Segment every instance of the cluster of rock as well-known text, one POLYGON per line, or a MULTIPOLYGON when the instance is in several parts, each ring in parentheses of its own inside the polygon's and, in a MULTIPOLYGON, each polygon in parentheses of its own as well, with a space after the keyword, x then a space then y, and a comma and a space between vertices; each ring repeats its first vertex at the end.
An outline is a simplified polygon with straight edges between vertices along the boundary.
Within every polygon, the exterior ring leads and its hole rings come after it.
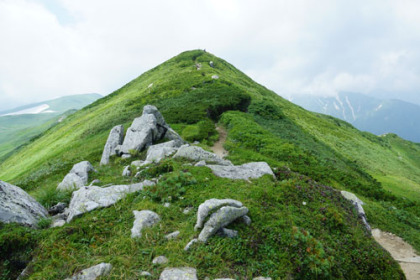
POLYGON ((170 127, 165 121, 163 117, 156 107, 151 105, 144 106, 142 116, 136 118, 128 129, 124 138, 123 133, 124 130, 122 125, 115 126, 110 132, 110 133, 104 148, 101 160, 101 165, 108 164, 110 156, 117 155, 126 158, 131 156, 130 152, 137 151, 142 151, 150 146, 154 143, 163 139, 173 140, 179 147, 183 142, 182 138, 173 130, 170 127))

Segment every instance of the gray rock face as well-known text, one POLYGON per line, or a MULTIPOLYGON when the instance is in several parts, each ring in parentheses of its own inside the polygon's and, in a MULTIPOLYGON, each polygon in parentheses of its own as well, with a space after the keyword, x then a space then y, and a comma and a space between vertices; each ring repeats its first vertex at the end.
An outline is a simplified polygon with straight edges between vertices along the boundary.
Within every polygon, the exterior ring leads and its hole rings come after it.
POLYGON ((154 182, 147 180, 140 183, 129 185, 116 185, 104 188, 99 187, 95 186, 81 188, 77 191, 73 192, 71 201, 69 207, 69 212, 67 222, 70 222, 73 218, 83 214, 84 213, 89 212, 97 208, 107 207, 115 203, 125 197, 127 194, 142 190, 144 186, 150 186, 155 184, 154 182))
POLYGON ((199 236, 198 240, 205 243, 209 238, 222 228, 226 226, 240 217, 248 213, 248 208, 244 207, 239 208, 230 206, 224 206, 210 216, 210 219, 205 223, 204 227, 199 236))
POLYGON ((243 206, 243 204, 239 201, 231 199, 211 199, 207 200, 199 206, 197 214, 197 221, 195 226, 194 229, 197 230, 203 227, 204 222, 211 212, 213 212, 218 209, 224 206, 230 206, 239 208, 243 206))
POLYGON ((166 157, 168 157, 175 153, 178 149, 180 145, 179 143, 173 140, 167 142, 159 144, 153 145, 148 148, 146 160, 143 164, 143 165, 155 162, 155 163, 159 162, 166 157))
POLYGON ((164 264, 168 263, 169 260, 164 256, 159 256, 155 258, 152 261, 153 264, 164 264))
POLYGON ((4 223, 10 223, 15 222, 27 226, 36 227, 38 222, 40 218, 46 218, 48 214, 46 209, 41 205, 33 198, 19 187, 7 183, 0 180, 0 221, 4 223))
POLYGON ((115 148, 116 150, 117 146, 122 144, 123 140, 124 133, 124 129, 123 125, 118 125, 114 127, 111 130, 104 148, 102 156, 100 163, 100 165, 108 165, 110 156, 115 155, 116 153, 115 148))
POLYGON ((185 158, 196 161, 202 161, 214 163, 218 165, 229 166, 233 165, 230 161, 222 159, 215 154, 210 152, 205 151, 205 150, 200 147, 196 146, 192 146, 185 145, 181 146, 174 156, 174 158, 185 158))
POLYGON ((184 144, 185 142, 181 137, 180 135, 176 133, 173 129, 168 126, 167 130, 164 136, 164 138, 169 140, 173 140, 180 146, 184 144))
POLYGON ((131 236, 132 238, 141 237, 142 233, 141 232, 143 228, 147 227, 151 227, 160 221, 160 219, 159 215, 154 212, 149 210, 145 210, 139 211, 134 210, 133 213, 135 217, 135 218, 132 229, 131 230, 131 236))
POLYGON ((225 178, 234 179, 242 179, 247 180, 251 178, 257 178, 261 177, 266 174, 268 174, 274 177, 274 174, 269 165, 265 162, 252 162, 248 163, 238 166, 234 166, 212 165, 207 165, 213 172, 216 176, 225 178))
POLYGON ((371 228, 367 220, 365 212, 362 206, 364 204, 355 194, 345 191, 341 191, 342 196, 346 199, 352 202, 358 213, 359 218, 361 219, 366 229, 370 232, 371 232, 371 228))
POLYGON ((112 265, 108 263, 101 263, 99 264, 94 266, 87 269, 85 269, 76 274, 70 278, 66 278, 65 280, 94 280, 101 276, 104 276, 109 274, 112 268, 112 265))
POLYGON ((130 150, 137 151, 141 151, 151 145, 156 134, 158 134, 156 124, 157 126, 157 121, 154 115, 150 114, 144 114, 140 117, 135 119, 132 124, 128 129, 122 145, 121 146, 118 151, 119 153, 128 154, 130 153, 130 150))
POLYGON ((196 269, 188 267, 183 267, 181 268, 165 268, 165 269, 161 274, 159 278, 159 280, 197 280, 196 269))
POLYGON ((62 182, 58 185, 57 190, 63 190, 78 189, 86 185, 88 181, 89 173, 89 172, 93 171, 97 172, 96 171, 91 164, 87 161, 82 161, 82 162, 75 164, 68 174, 65 177, 62 182))

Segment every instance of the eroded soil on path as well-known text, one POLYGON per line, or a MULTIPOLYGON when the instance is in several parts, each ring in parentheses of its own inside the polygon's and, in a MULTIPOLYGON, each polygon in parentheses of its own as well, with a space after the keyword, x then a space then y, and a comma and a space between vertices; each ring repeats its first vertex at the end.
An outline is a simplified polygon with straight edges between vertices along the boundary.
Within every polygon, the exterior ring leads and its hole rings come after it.
POLYGON ((407 280, 420 280, 420 256, 416 254, 415 250, 407 243, 401 238, 391 233, 383 232, 378 229, 373 229, 372 234, 375 240, 384 248, 390 253, 395 260, 399 262, 400 265, 406 276, 407 280))
POLYGON ((220 157, 223 158, 228 155, 228 151, 225 150, 223 146, 226 140, 227 136, 227 130, 220 126, 217 126, 216 129, 218 131, 219 135, 219 139, 218 141, 214 143, 213 147, 211 148, 214 153, 220 157))

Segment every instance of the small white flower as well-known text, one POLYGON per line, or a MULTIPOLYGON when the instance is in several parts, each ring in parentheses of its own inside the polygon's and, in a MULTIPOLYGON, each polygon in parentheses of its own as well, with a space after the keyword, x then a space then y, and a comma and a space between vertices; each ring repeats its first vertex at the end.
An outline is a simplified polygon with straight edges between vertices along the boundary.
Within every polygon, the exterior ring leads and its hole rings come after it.
POLYGON ((301 203, 304 205, 308 204, 304 201, 301 203))

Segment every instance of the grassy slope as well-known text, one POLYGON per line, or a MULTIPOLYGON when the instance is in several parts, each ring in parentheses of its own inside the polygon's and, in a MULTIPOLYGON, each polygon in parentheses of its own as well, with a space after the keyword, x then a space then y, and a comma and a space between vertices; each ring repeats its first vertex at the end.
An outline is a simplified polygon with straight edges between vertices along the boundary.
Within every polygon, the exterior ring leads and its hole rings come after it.
MULTIPOLYGON (((418 195, 420 173, 417 160, 418 146, 393 136, 381 138, 358 131, 348 124, 333 118, 308 112, 294 105, 254 82, 224 61, 200 50, 182 54, 151 70, 112 94, 77 112, 8 159, 0 165, 0 178, 23 187, 45 204, 54 203, 54 188, 76 161, 88 160, 97 165, 110 128, 117 124, 129 125, 133 119, 141 114, 142 107, 148 103, 157 105, 168 122, 185 135, 191 128, 202 127, 194 123, 210 118, 225 125, 229 130, 227 146, 232 162, 240 163, 252 160, 265 160, 275 167, 287 166, 294 171, 310 176, 318 182, 354 192, 367 202, 366 209, 369 219, 374 225, 402 236, 420 250, 418 195), (220 114, 229 109, 248 111, 248 113, 235 112, 220 114), (406 186, 395 184, 402 178, 411 184, 406 186), (373 177, 383 182, 384 187, 394 193, 386 192, 373 177), (193 65, 202 61, 202 69, 198 72, 193 65), (405 190, 410 190, 413 195, 404 199, 405 190), (215 69, 207 65, 210 60, 214 61, 215 69), (217 81, 210 77, 215 74, 220 75, 217 81), (397 153, 404 155, 402 162, 397 153)), ((179 223, 185 235, 182 244, 166 245, 157 240, 150 240, 154 246, 134 242, 125 237, 130 224, 119 225, 119 221, 132 219, 130 210, 147 208, 165 210, 150 202, 138 200, 142 195, 134 196, 110 209, 89 214, 62 229, 47 230, 55 233, 50 238, 42 238, 38 271, 50 262, 44 273, 68 273, 99 260, 112 259, 114 263, 123 262, 128 274, 135 276, 134 266, 156 269, 138 261, 130 265, 123 261, 132 246, 148 259, 162 251, 175 259, 173 265, 188 263, 197 266, 203 274, 222 270, 222 261, 228 261, 232 271, 224 270, 224 274, 245 276, 258 272, 284 277, 289 273, 298 278, 314 272, 302 272, 301 256, 292 256, 292 240, 296 239, 293 246, 306 246, 302 242, 317 244, 318 239, 337 260, 325 263, 319 252, 320 267, 336 277, 352 275, 353 279, 367 275, 363 269, 381 268, 380 261, 389 262, 389 256, 380 255, 371 239, 365 237, 360 227, 353 228, 355 222, 345 215, 348 204, 336 203, 339 196, 333 192, 326 201, 321 198, 323 187, 298 175, 277 175, 281 182, 263 182, 249 185, 242 183, 222 182, 201 169, 190 168, 199 183, 197 189, 191 189, 185 195, 189 204, 196 206, 206 198, 227 196, 245 201, 249 204, 257 225, 264 221, 269 229, 258 231, 264 237, 263 241, 255 241, 258 249, 250 248, 262 262, 245 261, 245 256, 232 256, 228 253, 230 241, 218 240, 209 247, 210 258, 199 262, 198 255, 178 257, 179 249, 191 236, 192 218, 187 222, 172 210, 171 214, 177 215, 172 224, 161 226, 167 232, 179 223), (120 238, 121 252, 114 258, 103 252, 113 247, 99 245, 91 240, 82 244, 75 238, 65 238, 55 253, 54 246, 67 231, 89 234, 90 229, 82 226, 98 215, 102 216, 106 228, 100 241, 112 245, 112 236, 120 238), (275 237, 266 235, 273 229, 281 236, 289 237, 290 243, 274 245, 268 241, 275 237), (360 246, 354 256, 339 251, 345 239, 351 240, 350 248, 360 246), (293 226, 310 231, 315 240, 299 238, 299 230, 292 232, 293 226), (358 259, 368 259, 366 266, 359 271, 353 266, 345 267, 350 259, 359 265, 358 259), (48 254, 65 254, 60 250, 71 251, 72 259, 61 260, 48 254), (286 252, 277 256, 276 264, 262 264, 276 253, 286 252), (297 186, 316 190, 310 195, 295 190, 297 186), (302 199, 313 201, 308 210, 301 210, 302 199), (210 177, 210 186, 203 194, 203 180, 210 177), (258 197, 260 183, 266 185, 264 197, 258 197), (319 220, 306 219, 321 210, 319 220), (231 188, 218 189, 219 184, 233 184, 231 188), (242 194, 243 187, 256 196, 242 194), (325 221, 332 223, 328 228, 320 227, 325 221), (268 206, 272 214, 262 215, 268 206), (114 212, 121 208, 125 209, 123 215, 114 212), (332 212, 327 214, 324 208, 329 205, 332 212), (275 250, 267 256, 261 257, 267 251, 275 250), (116 229, 108 228, 110 224, 118 225, 116 229), (213 254, 217 260, 211 266, 213 254), (270 244, 264 247, 259 242, 270 244)), ((103 181, 121 182, 120 171, 102 170, 107 176, 103 181)), ((396 273, 391 267, 370 273, 376 277, 383 273, 396 273)), ((245 249, 231 254, 251 253, 245 249)), ((247 239, 244 246, 250 246, 254 241, 247 239)), ((185 202, 179 202, 175 208, 186 206, 185 202)), ((154 230, 152 236, 162 234, 154 230)))

